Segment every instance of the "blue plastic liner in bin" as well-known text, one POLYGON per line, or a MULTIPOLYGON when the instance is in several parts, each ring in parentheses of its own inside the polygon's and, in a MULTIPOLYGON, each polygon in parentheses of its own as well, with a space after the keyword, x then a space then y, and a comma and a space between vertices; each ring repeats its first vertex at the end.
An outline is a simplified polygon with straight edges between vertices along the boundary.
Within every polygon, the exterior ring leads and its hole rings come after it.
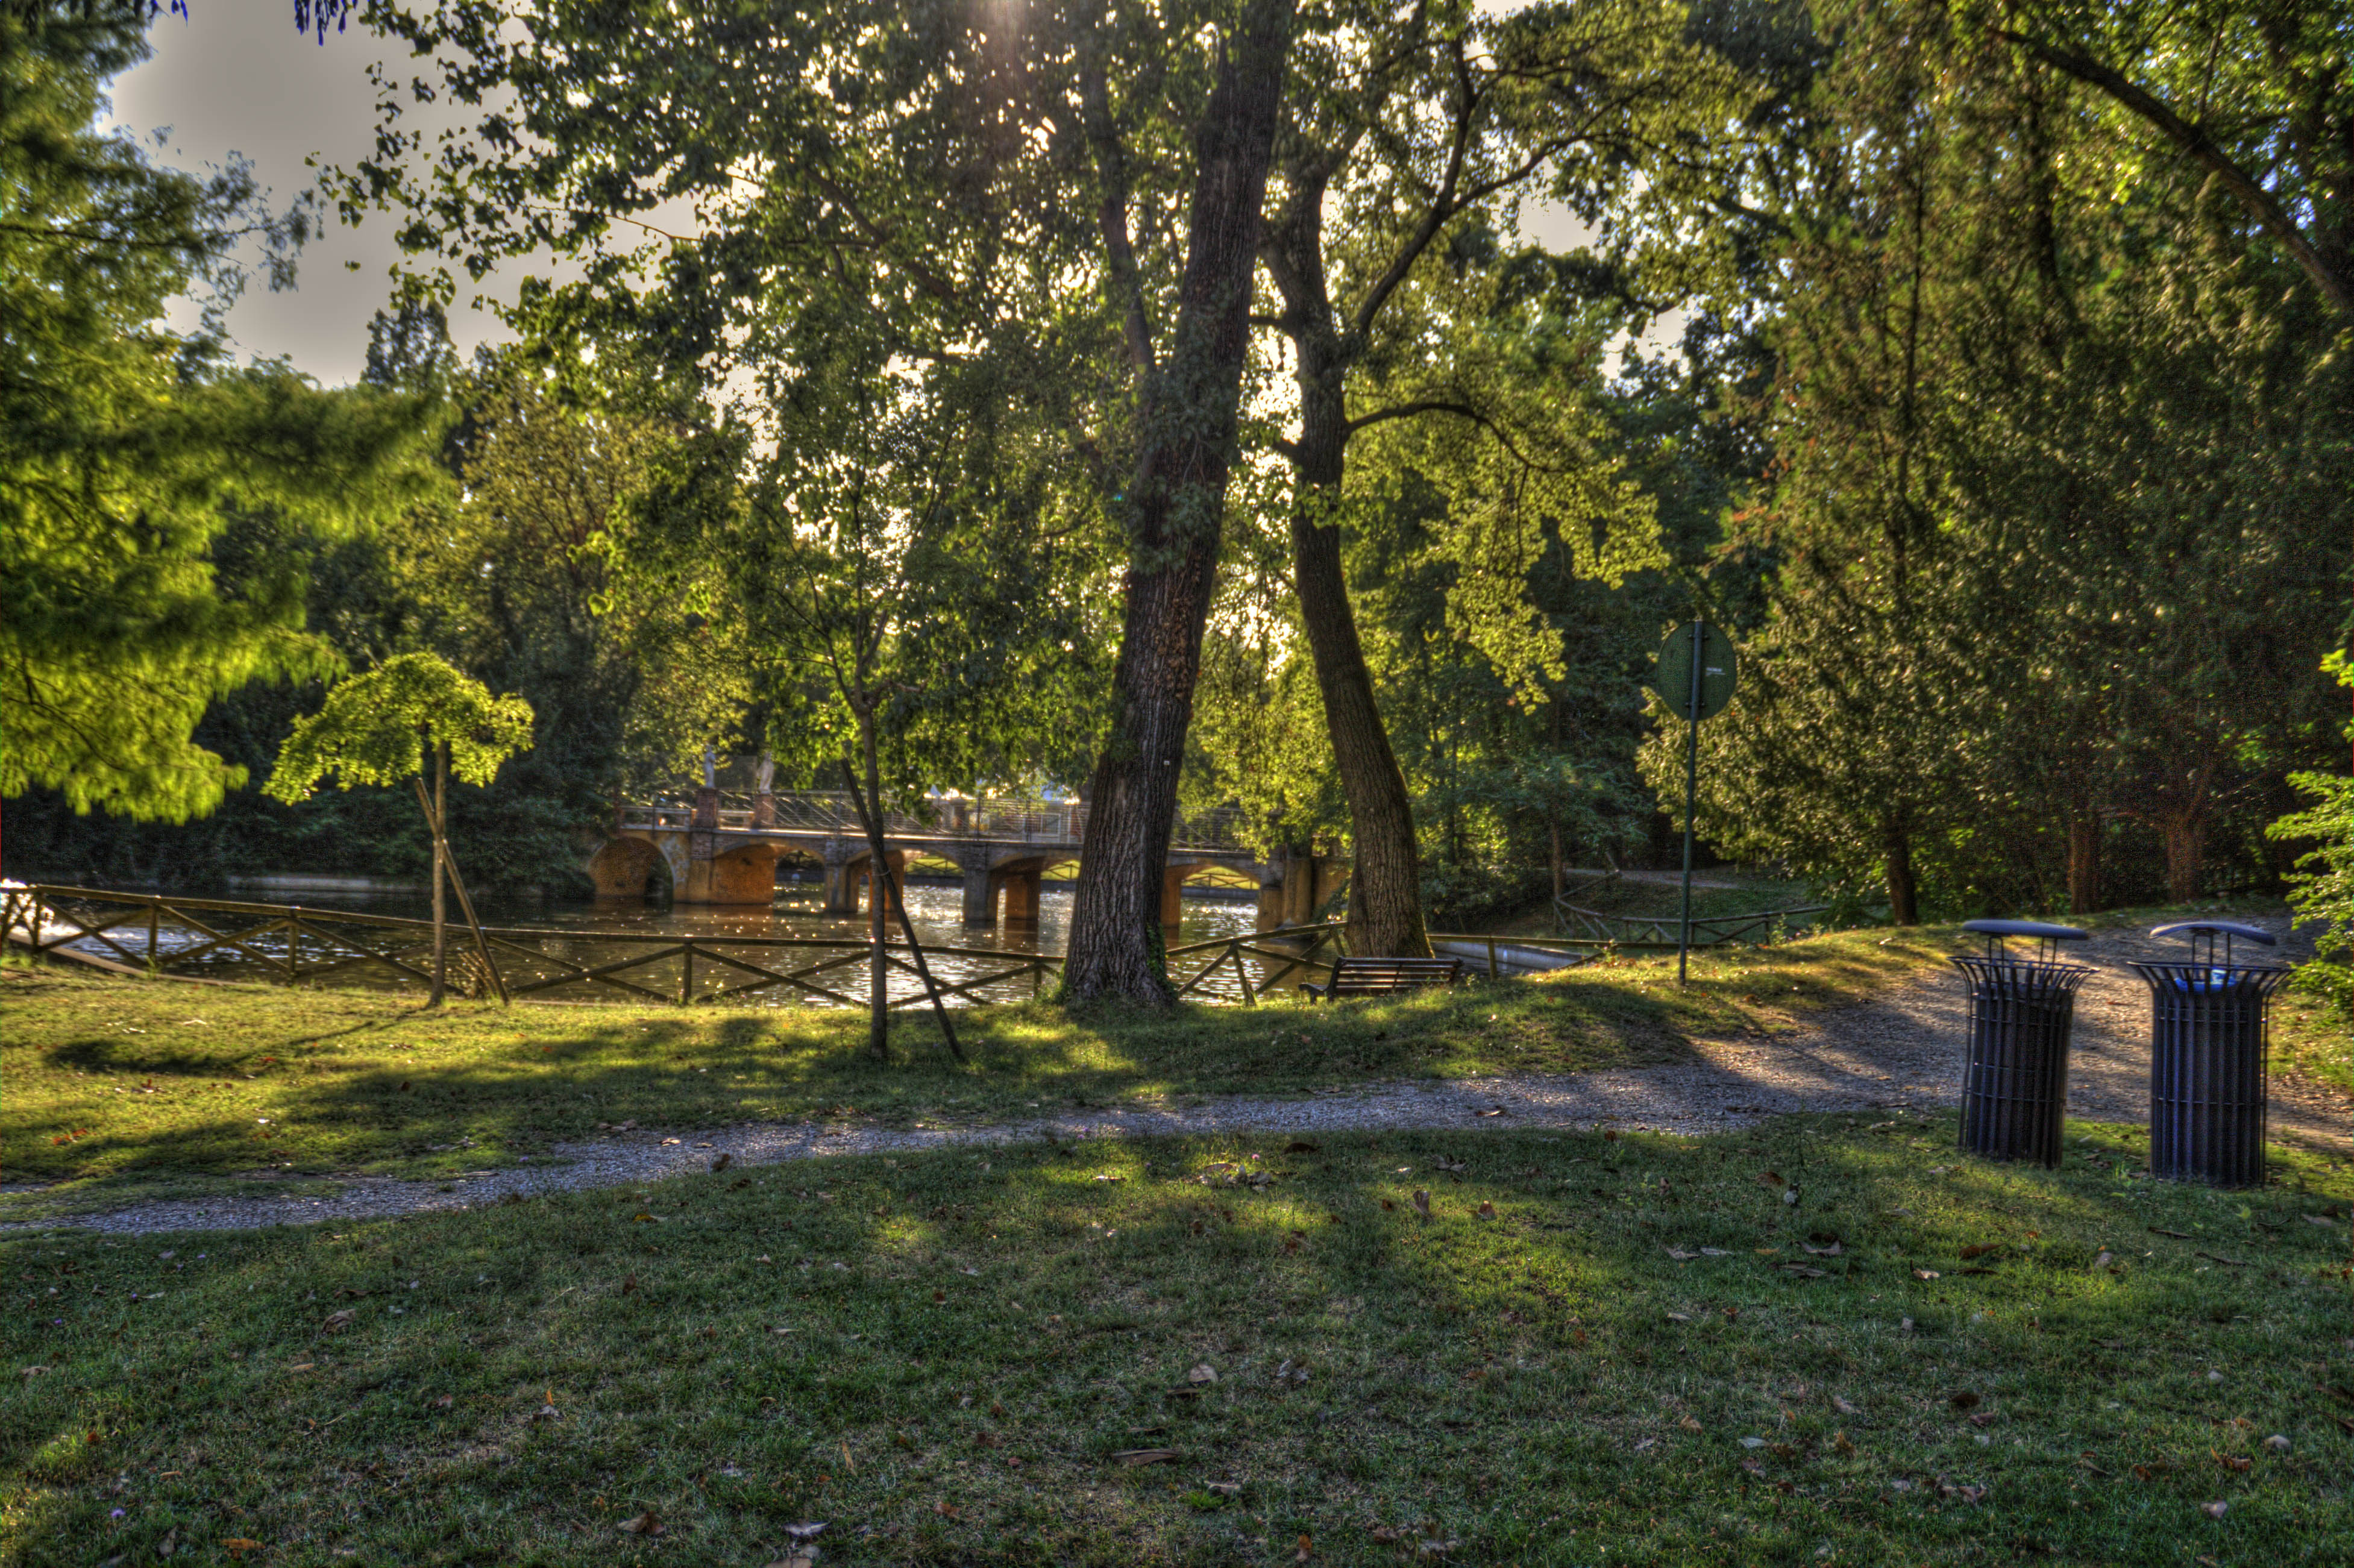
POLYGON ((2131 964, 2150 988, 2152 999, 2151 1173, 2160 1179, 2203 1181, 2228 1188, 2258 1185, 2264 1181, 2268 1091, 2266 1064, 2269 996, 2290 973, 2284 966, 2232 963, 2229 944, 2234 938, 2273 944, 2273 935, 2259 928, 2218 922, 2189 922, 2158 928, 2152 935, 2186 934, 2193 942, 2193 962, 2131 964), (2223 961, 2216 962, 2216 938, 2226 940, 2223 961), (2197 944, 2204 937, 2208 952, 2200 959, 2197 944))

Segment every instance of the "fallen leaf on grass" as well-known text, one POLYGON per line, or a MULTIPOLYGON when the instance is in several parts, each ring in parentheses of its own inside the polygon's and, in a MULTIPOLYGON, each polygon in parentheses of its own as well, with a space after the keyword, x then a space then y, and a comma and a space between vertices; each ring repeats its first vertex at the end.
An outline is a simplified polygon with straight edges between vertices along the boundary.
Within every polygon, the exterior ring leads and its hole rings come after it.
POLYGON ((1499 1117, 1507 1114, 1506 1107, 1496 1106, 1488 1109, 1478 1112, 1477 1115, 1481 1118, 1490 1118, 1499 1117))
POLYGON ((1177 1450, 1167 1448, 1144 1448, 1115 1452, 1111 1457, 1114 1461, 1124 1466, 1139 1466, 1168 1462, 1179 1457, 1177 1450))
POLYGON ((1672 1245, 1668 1245, 1664 1249, 1671 1259, 1678 1261, 1690 1261, 1697 1259, 1701 1255, 1694 1252, 1688 1252, 1672 1245))
POLYGON ((2228 1501, 2217 1500, 2201 1504, 2201 1511, 2211 1518, 2220 1520, 2223 1518, 2228 1510, 2228 1501))
POLYGON ((2107 1266, 2113 1262, 2113 1254, 2104 1249, 2097 1255, 2091 1266, 2097 1269, 2107 1266))
POLYGON ((350 1309, 343 1309, 331 1314, 322 1322, 322 1330, 329 1332, 340 1332, 348 1328, 355 1321, 355 1313, 350 1309))
POLYGON ((1491 1201, 1483 1201, 1475 1212, 1475 1217, 1484 1219, 1493 1219, 1497 1217, 1497 1213, 1491 1201))
POLYGON ((1777 1190, 1787 1185, 1785 1180, 1776 1172, 1769 1170, 1760 1173, 1756 1180, 1763 1185, 1777 1190))
POLYGON ((220 1542, 222 1548, 239 1559, 249 1552, 260 1550, 263 1543, 257 1540, 241 1537, 230 1537, 220 1542))
POLYGON ((1830 1402, 1835 1411, 1843 1415, 1853 1416, 1860 1414, 1859 1408, 1840 1396, 1835 1393, 1830 1396, 1830 1402))
POLYGON ((1970 1261, 1999 1250, 1996 1244, 1983 1243, 1975 1243, 1964 1246, 1959 1250, 1958 1256, 1964 1261, 1970 1261))
POLYGON ((443 1394, 430 1399, 429 1403, 432 1408, 444 1409, 451 1408, 454 1404, 454 1396, 448 1394, 443 1394))
POLYGON ((2253 1459, 2243 1457, 2222 1455, 2218 1451, 2211 1448, 2211 1454, 2221 1467, 2230 1471, 2243 1473, 2249 1471, 2253 1465, 2253 1459))
POLYGON ((1835 1432, 1832 1445, 1835 1451, 1844 1457, 1852 1456, 1856 1451, 1855 1446, 1843 1428, 1835 1432))
POLYGON ((960 1517, 960 1510, 956 1506, 942 1499, 933 1504, 933 1510, 937 1515, 952 1520, 960 1517))
POLYGON ((1912 1271, 1916 1279, 1926 1281, 1935 1280, 1941 1277, 1939 1271, 1921 1268, 1916 1268, 1912 1271))
POLYGON ((1188 1382, 1194 1384, 1214 1384, 1218 1380, 1218 1375, 1214 1368, 1208 1363, 1200 1363, 1192 1368, 1187 1375, 1188 1382))
POLYGON ((732 1153, 724 1151, 715 1157, 710 1163, 710 1170, 716 1173, 726 1170, 732 1162, 732 1153))
POLYGON ((1416 1211, 1426 1219, 1431 1218, 1431 1204, 1428 1192, 1422 1190, 1416 1190, 1412 1195, 1412 1202, 1416 1211))
POLYGON ((1828 1256, 1839 1256, 1843 1255, 1843 1248, 1840 1243, 1834 1241, 1826 1245, 1819 1246, 1809 1244, 1801 1244, 1804 1251, 1812 1255, 1828 1256))
POLYGON ((1689 1414, 1680 1419, 1678 1425, 1682 1429, 1689 1432, 1698 1433, 1703 1430, 1702 1424, 1689 1414))
POLYGON ((1814 1278, 1826 1277, 1826 1270, 1792 1262, 1786 1262, 1778 1266, 1778 1270, 1795 1277, 1814 1278))
POLYGON ((655 1537, 666 1533, 667 1528, 652 1511, 648 1510, 617 1527, 622 1531, 644 1537, 655 1537))
POLYGON ((1443 1171, 1459 1173, 1467 1169, 1465 1162, 1460 1160, 1451 1160, 1442 1155, 1434 1160, 1434 1169, 1443 1171))
POLYGON ((1310 1536, 1303 1533, 1298 1539, 1295 1562, 1301 1563, 1308 1562, 1312 1554, 1312 1540, 1310 1536))
POLYGON ((1688 1323, 1692 1320, 1690 1315, 1671 1311, 1665 1315, 1668 1320, 1677 1322, 1688 1323))

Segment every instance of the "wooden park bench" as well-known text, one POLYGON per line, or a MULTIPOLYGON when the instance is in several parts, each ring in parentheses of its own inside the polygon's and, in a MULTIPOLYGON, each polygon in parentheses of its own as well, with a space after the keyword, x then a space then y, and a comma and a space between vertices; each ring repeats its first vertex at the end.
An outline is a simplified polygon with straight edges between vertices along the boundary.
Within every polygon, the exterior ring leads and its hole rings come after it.
POLYGON ((1395 994, 1428 986, 1452 986, 1461 979, 1464 964, 1460 958, 1438 959, 1344 957, 1336 961, 1330 982, 1322 986, 1304 985, 1300 988, 1314 1001, 1395 994))

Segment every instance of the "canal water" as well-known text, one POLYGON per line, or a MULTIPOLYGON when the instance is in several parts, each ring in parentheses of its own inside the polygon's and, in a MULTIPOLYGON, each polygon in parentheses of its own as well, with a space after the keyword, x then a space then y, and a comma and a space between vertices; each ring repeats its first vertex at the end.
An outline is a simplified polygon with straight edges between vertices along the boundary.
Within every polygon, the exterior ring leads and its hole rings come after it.
MULTIPOLYGON (((514 896, 478 899, 477 911, 485 927, 564 934, 535 945, 584 969, 612 963, 646 949, 645 945, 599 940, 600 935, 796 939, 845 944, 841 953, 804 948, 738 949, 741 958, 779 972, 850 956, 849 946, 867 940, 866 919, 825 916, 818 882, 783 883, 769 907, 690 906, 627 902, 567 903, 514 896)), ((916 883, 905 888, 908 914, 936 978, 951 986, 1003 969, 999 954, 1061 955, 1066 949, 1073 896, 1068 885, 1045 886, 1036 924, 964 927, 960 886, 916 883)), ((304 891, 240 893, 238 901, 418 918, 429 917, 429 901, 424 894, 304 891)), ((1167 935, 1170 948, 1250 935, 1256 928, 1256 902, 1188 895, 1180 926, 1167 935)), ((174 970, 221 978, 262 978, 262 968, 232 949, 217 948, 174 970)), ((790 986, 774 985, 730 997, 732 1004, 767 1007, 840 1005, 790 986)), ((673 957, 620 976, 674 997, 681 983, 680 961, 673 957)), ((379 965, 357 964, 338 972, 333 983, 380 988, 413 986, 379 965)), ((203 947, 208 937, 166 915, 158 929, 159 949, 165 954, 203 947)), ((864 999, 866 965, 854 961, 810 978, 833 991, 864 999)), ((1243 1000, 1230 963, 1203 981, 1192 995, 1216 1002, 1243 1000)), ((645 1000, 616 986, 574 982, 541 994, 573 999, 645 1000)), ((707 961, 698 966, 697 994, 751 978, 707 961)), ((1034 980, 1026 976, 985 988, 977 1000, 1005 1001, 1031 995, 1034 980)), ((143 915, 110 934, 133 952, 144 954, 147 922, 143 915)), ((1220 955, 1215 950, 1172 959, 1171 972, 1181 982, 1220 955)), ((888 979, 893 998, 921 995, 921 981, 895 969, 888 979)), ((283 934, 265 933, 248 938, 249 946, 274 957, 286 950, 283 934)), ((450 909, 452 954, 472 949, 454 899, 450 909)), ((1246 954, 1254 990, 1283 965, 1246 954)), ((217 931, 234 930, 247 922, 221 911, 204 917, 217 931)), ((121 956, 92 938, 69 945, 119 962, 121 956)), ((389 932, 352 927, 376 948, 392 947, 389 932)), ((528 969, 528 959, 500 950, 502 969, 528 969)), ((1293 969, 1283 985, 1320 978, 1320 972, 1293 969)), ((905 939, 894 916, 890 940, 905 939)), ((321 958, 306 946, 305 967, 321 958)))

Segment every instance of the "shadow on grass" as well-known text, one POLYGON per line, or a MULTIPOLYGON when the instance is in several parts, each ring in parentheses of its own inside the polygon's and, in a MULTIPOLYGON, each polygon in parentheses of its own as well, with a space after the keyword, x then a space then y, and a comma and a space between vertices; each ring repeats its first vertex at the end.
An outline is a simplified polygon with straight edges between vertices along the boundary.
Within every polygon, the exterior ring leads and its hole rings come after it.
POLYGON ((55 1306, 0 1322, 11 1366, 44 1365, 0 1419, 0 1493, 21 1563, 150 1554, 170 1530, 265 1540, 282 1561, 623 1562, 642 1554, 645 1514, 693 1561, 758 1562, 781 1554, 789 1522, 831 1520, 871 1562, 1216 1563, 1291 1556, 1297 1536, 1329 1563, 1394 1563, 1398 1538, 1454 1542, 1453 1561, 1822 1562, 1982 1562, 1988 1541, 2066 1563, 2177 1561, 2183 1546, 2275 1562, 2353 1531, 2338 1434, 2314 1377, 2348 1381, 2335 1351, 2344 1230, 2308 1222, 2347 1203, 2347 1181, 2290 1160, 2282 1187, 2240 1195, 2122 1181, 2131 1151, 2102 1128, 2073 1128, 2066 1170, 2024 1171, 1963 1160, 1949 1122, 1811 1118, 1704 1139, 1498 1133, 1178 1139, 878 1158, 665 1182, 656 1192, 568 1194, 482 1213, 224 1237, 0 1243, 7 1275, 56 1285, 55 1306))
POLYGON ((374 992, 172 985, 20 973, 7 980, 6 1101, 0 1154, 16 1178, 75 1184, 86 1197, 158 1180, 369 1172, 432 1176, 535 1153, 622 1122, 676 1129, 851 1113, 896 1122, 976 1120, 1059 1108, 1241 1093, 1283 1095, 1379 1080, 1550 1074, 1676 1061, 1694 1038, 1789 1028, 1794 1010, 1854 1001, 1936 958, 1934 936, 1902 945, 1832 941, 1707 957, 1684 991, 1659 959, 1616 959, 1549 977, 1325 1007, 1283 999, 1260 1006, 1064 1010, 1040 1001, 959 1011, 969 1064, 951 1061, 930 1018, 896 1014, 892 1063, 865 1054, 864 1015, 841 1010, 455 1004, 438 1012, 374 992))

